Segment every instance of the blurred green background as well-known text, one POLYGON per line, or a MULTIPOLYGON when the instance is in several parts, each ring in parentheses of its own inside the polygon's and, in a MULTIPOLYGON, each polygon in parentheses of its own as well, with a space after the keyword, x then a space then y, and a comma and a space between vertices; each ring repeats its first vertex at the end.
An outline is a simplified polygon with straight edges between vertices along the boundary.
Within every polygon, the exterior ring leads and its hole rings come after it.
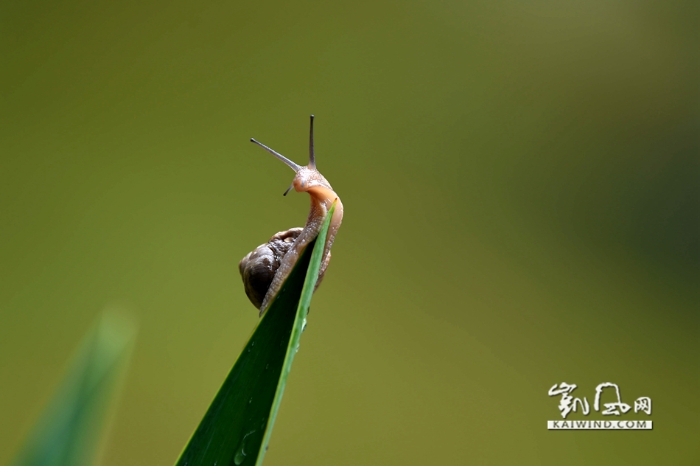
POLYGON ((315 113, 317 165, 343 199, 346 218, 334 245, 332 264, 316 297, 266 458, 266 465, 531 464, 698 464, 698 339, 700 90, 697 1, 386 1, 366 2, 151 2, 2 2, 0 14, 0 464, 10 460, 57 385, 75 347, 103 307, 128 306, 140 324, 138 340, 102 458, 102 465, 172 465, 194 430, 259 318, 243 292, 237 268, 238 259, 277 231, 304 224, 309 197, 295 193, 283 198, 293 172, 247 140, 252 136, 300 163, 307 163, 308 114, 315 113), (574 394, 592 401, 596 384, 617 382, 627 404, 642 395, 653 398, 653 432, 549 432, 544 421, 559 418, 558 399, 546 396, 550 386, 563 381, 580 386, 574 394))

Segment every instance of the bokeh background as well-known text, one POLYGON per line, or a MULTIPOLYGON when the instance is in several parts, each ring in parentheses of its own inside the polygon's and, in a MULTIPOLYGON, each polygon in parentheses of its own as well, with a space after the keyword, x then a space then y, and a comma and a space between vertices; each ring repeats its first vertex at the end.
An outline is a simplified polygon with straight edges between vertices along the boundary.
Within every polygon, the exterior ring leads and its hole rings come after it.
POLYGON ((308 115, 315 112, 317 164, 343 199, 346 211, 325 282, 317 294, 265 462, 270 465, 380 465, 473 464, 484 465, 697 464, 700 405, 698 399, 699 145, 698 1, 340 1, 166 1, 71 2, 2 2, 0 10, 0 463, 8 462, 55 389, 75 347, 104 307, 125 307, 140 324, 138 339, 101 459, 103 465, 173 465, 258 320, 242 289, 236 265, 241 257, 277 231, 304 224, 308 208, 307 195, 281 196, 293 178, 290 169, 247 141, 253 136, 300 163, 307 161, 308 115), (563 381, 580 386, 574 394, 592 401, 596 384, 617 382, 627 404, 642 395, 653 398, 653 432, 549 432, 545 420, 561 418, 548 388, 563 381))

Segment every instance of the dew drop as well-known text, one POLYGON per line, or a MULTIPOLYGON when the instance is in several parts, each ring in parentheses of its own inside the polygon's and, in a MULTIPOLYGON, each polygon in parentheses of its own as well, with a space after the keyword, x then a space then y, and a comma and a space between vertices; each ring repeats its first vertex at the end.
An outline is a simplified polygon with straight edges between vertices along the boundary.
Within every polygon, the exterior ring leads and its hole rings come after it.
POLYGON ((234 456, 234 464, 237 466, 241 465, 244 461, 247 455, 245 451, 245 444, 246 438, 255 432, 255 429, 246 434, 241 441, 241 443, 234 456))

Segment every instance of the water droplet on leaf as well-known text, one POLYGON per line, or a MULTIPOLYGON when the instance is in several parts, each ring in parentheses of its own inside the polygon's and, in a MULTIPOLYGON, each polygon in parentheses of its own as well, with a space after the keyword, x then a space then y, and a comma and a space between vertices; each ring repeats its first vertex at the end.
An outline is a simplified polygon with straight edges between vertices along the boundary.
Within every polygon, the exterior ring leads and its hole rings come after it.
POLYGON ((245 460, 247 454, 245 450, 245 444, 246 438, 255 432, 254 430, 246 434, 243 438, 239 447, 234 456, 234 464, 237 466, 241 465, 245 460))

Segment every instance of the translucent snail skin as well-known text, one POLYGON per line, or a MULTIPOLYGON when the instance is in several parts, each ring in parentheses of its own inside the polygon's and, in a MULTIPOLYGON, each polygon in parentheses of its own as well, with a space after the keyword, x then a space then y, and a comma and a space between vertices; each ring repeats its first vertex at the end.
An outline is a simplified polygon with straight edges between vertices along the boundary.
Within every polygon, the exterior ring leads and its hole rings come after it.
POLYGON ((284 281, 290 273, 305 247, 317 236, 332 204, 336 203, 326 239, 318 280, 316 287, 320 284, 330 260, 331 248, 343 218, 343 203, 323 175, 317 170, 314 153, 313 114, 310 118, 309 165, 301 166, 254 139, 250 140, 272 154, 295 171, 295 175, 292 184, 283 195, 285 195, 293 188, 298 192, 307 192, 310 196, 310 210, 305 226, 301 228, 293 228, 276 234, 267 242, 246 255, 239 263, 239 269, 243 280, 246 293, 252 303, 259 309, 262 316, 274 297, 279 291, 284 281))

